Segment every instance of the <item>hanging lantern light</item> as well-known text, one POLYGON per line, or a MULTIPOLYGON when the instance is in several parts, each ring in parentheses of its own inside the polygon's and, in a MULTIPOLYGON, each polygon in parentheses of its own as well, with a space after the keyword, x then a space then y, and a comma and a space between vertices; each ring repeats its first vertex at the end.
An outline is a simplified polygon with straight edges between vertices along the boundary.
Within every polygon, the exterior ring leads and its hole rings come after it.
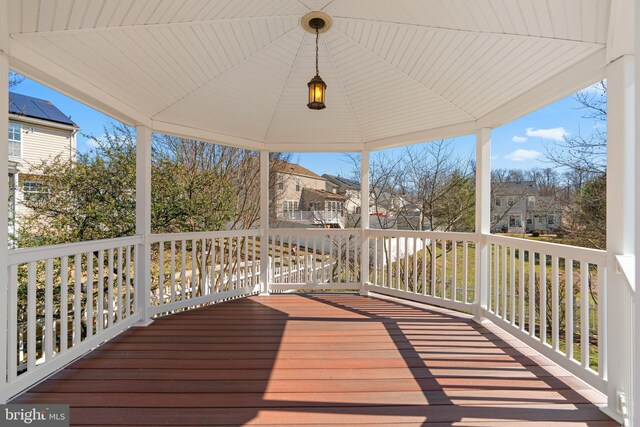
POLYGON ((326 90, 327 86, 326 84, 319 75, 318 56, 319 32, 320 29, 324 28, 326 22, 321 18, 314 18, 309 21, 309 26, 315 30, 316 36, 316 49, 315 53, 316 75, 308 82, 309 96, 309 101, 307 105, 309 109, 316 110, 320 110, 326 108, 325 101, 326 90))

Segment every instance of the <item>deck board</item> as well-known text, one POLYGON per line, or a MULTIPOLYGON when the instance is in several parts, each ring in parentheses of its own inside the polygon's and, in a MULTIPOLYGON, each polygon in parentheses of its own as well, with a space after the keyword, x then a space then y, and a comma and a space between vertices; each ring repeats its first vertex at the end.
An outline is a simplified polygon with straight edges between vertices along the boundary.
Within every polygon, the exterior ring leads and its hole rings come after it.
POLYGON ((146 328, 131 328, 15 399, 15 403, 66 403, 72 405, 71 420, 72 425, 309 425, 410 426, 425 425, 540 426, 615 426, 595 405, 604 403, 603 396, 515 339, 496 329, 476 324, 469 317, 444 310, 406 305, 394 300, 343 294, 294 294, 246 298, 160 318, 146 328))

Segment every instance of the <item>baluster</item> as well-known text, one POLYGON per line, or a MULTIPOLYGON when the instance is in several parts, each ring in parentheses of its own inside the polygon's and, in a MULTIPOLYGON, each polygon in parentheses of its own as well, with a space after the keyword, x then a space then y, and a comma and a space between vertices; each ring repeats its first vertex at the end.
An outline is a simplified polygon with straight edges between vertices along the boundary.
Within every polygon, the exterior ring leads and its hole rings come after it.
POLYGON ((113 326, 114 322, 114 312, 115 308, 114 297, 114 282, 113 278, 114 262, 114 252, 113 248, 108 248, 108 278, 107 282, 108 286, 107 292, 108 298, 108 325, 109 327, 113 326))
POLYGON ((373 284, 378 287, 378 238, 374 236, 373 241, 373 263, 374 267, 373 272, 373 284))
POLYGON ((573 259, 565 259, 565 330, 566 352, 567 358, 572 359, 574 358, 574 325, 573 302, 574 289, 573 284, 573 259))
POLYGON ((37 339, 36 334, 36 323, 37 325, 36 310, 37 299, 36 296, 36 282, 37 262, 29 262, 28 265, 27 313, 27 369, 29 373, 35 368, 36 362, 36 343, 37 339))
POLYGON ((501 292, 500 296, 502 301, 501 302, 501 312, 496 314, 501 315, 503 320, 507 320, 507 278, 508 272, 507 253, 508 247, 505 245, 501 247, 501 254, 502 256, 500 268, 501 274, 501 292))
POLYGON ((350 236, 345 236, 345 274, 344 283, 346 283, 350 282, 351 269, 350 256, 350 247, 349 243, 350 239, 350 236))
POLYGON ((165 246, 164 242, 158 242, 158 255, 159 263, 158 286, 158 305, 160 306, 164 304, 164 273, 165 269, 164 262, 164 254, 165 246))
POLYGON ((539 264, 540 270, 540 340, 545 344, 547 340, 547 300, 546 277, 546 268, 547 262, 545 253, 540 253, 540 260, 539 264))
POLYGON ((499 277, 499 264, 500 246, 496 244, 493 244, 494 264, 493 267, 493 296, 492 294, 493 304, 494 308, 493 311, 496 316, 500 316, 499 305, 499 286, 500 282, 499 277))
POLYGON ((463 246, 463 258, 462 262, 463 266, 462 265, 463 281, 463 301, 465 304, 469 302, 468 297, 468 243, 470 243, 466 240, 462 242, 463 246))
POLYGON ((186 241, 182 240, 180 243, 180 250, 181 282, 180 291, 181 297, 181 301, 184 301, 186 298, 186 288, 187 284, 186 269, 186 241))
POLYGON ((519 323, 520 321, 519 327, 521 331, 525 330, 526 317, 525 316, 525 257, 523 249, 518 249, 519 263, 519 270, 518 268, 519 278, 519 323))
POLYGON ((236 273, 236 281, 234 289, 237 289, 241 287, 240 278, 240 265, 241 257, 240 253, 241 243, 240 238, 238 235, 235 240, 236 240, 236 259, 235 263, 236 273))
POLYGON ((451 301, 457 301, 457 249, 458 243, 456 240, 452 240, 452 267, 451 265, 452 270, 451 291, 451 301))
MULTIPOLYGON (((131 308, 131 246, 128 245, 125 250, 125 256, 126 260, 125 264, 126 272, 125 303, 125 317, 129 317, 132 313, 131 308)), ((149 298, 149 296, 146 297, 149 298)))
POLYGON ((604 266, 597 264, 597 290, 599 298, 597 308, 597 331, 596 331, 598 338, 598 373, 601 378, 607 378, 608 374, 607 369, 607 339, 606 318, 607 296, 607 292, 605 284, 604 266))
POLYGON ((394 283, 395 289, 400 290, 401 288, 401 272, 400 265, 401 261, 400 252, 400 237, 396 237, 395 239, 396 243, 395 246, 396 248, 395 255, 396 275, 394 283))
POLYGON ((122 300, 123 294, 122 296, 123 290, 123 279, 122 275, 123 267, 123 262, 122 258, 123 256, 121 246, 117 250, 117 303, 118 311, 117 317, 118 321, 122 320, 123 313, 122 300))
POLYGON ((532 250, 528 251, 529 257, 529 330, 530 336, 535 337, 536 331, 536 317, 535 302, 536 288, 535 261, 535 257, 536 253, 532 250))
POLYGON ((589 301, 589 290, 588 286, 589 278, 589 264, 581 260, 580 265, 580 324, 581 330, 580 337, 581 359, 581 364, 584 369, 589 367, 590 350, 589 335, 589 310, 590 306, 589 301))
POLYGON ((418 293, 417 283, 418 279, 418 266, 417 262, 418 258, 418 248, 417 244, 418 238, 413 238, 413 272, 412 270, 413 276, 413 291, 414 293, 418 293))
POLYGON ((392 278, 393 272, 393 266, 392 261, 393 257, 392 250, 392 237, 387 235, 385 247, 386 249, 387 272, 388 279, 387 280, 387 288, 393 288, 393 282, 392 278))
POLYGON ((434 236, 431 240, 432 251, 431 252, 431 288, 432 296, 435 297, 437 296, 437 262, 436 264, 437 258, 437 242, 434 236))
POLYGON ((74 285, 74 332, 72 342, 75 347, 81 342, 81 318, 82 314, 81 303, 81 275, 82 271, 81 260, 81 254, 76 254, 74 260, 74 268, 75 272, 74 285))
POLYGON ((17 368, 20 362, 18 359, 19 352, 18 347, 18 265, 10 265, 9 269, 8 298, 8 305, 7 310, 8 320, 8 361, 8 383, 11 383, 15 381, 17 377, 17 368))
POLYGON ((170 296, 171 302, 176 302, 176 282, 175 278, 176 270, 176 254, 175 241, 171 240, 170 243, 170 296))
POLYGON ((256 240, 255 236, 252 236, 252 245, 251 243, 252 249, 252 255, 251 274, 252 276, 251 285, 255 286, 257 284, 256 279, 257 275, 256 270, 256 240))
POLYGON ((192 238, 191 243, 191 275, 190 298, 197 298, 197 240, 192 238))
POLYGON ((516 275, 515 248, 511 247, 509 250, 510 262, 510 310, 509 317, 511 325, 515 326, 516 322, 515 310, 516 302, 516 275))
POLYGON ((336 235, 337 248, 338 266, 336 279, 336 283, 342 283, 342 236, 340 235, 336 235))
POLYGON ((423 237, 422 240, 422 296, 427 295, 426 284, 427 286, 427 271, 426 267, 427 261, 427 239, 423 237))
MULTIPOLYGON (((217 267, 216 254, 217 240, 214 236, 211 240, 211 257, 210 290, 210 294, 216 293, 216 283, 217 279, 216 274, 217 267)), ((254 261, 255 259, 255 237, 254 239, 254 261)), ((255 269, 255 262, 254 264, 254 271, 255 269)), ((254 272, 254 276, 256 276, 255 271, 254 272)))
POLYGON ((104 309, 104 250, 98 250, 98 292, 97 311, 96 324, 97 332, 101 332, 105 328, 104 309))
POLYGON ((559 261, 557 256, 552 256, 552 275, 551 280, 552 290, 552 328, 551 332, 552 336, 552 348, 557 351, 559 350, 559 270, 559 261))
POLYGON ((44 330, 45 338, 44 336, 45 352, 45 362, 49 362, 53 356, 55 336, 53 332, 53 263, 53 259, 46 259, 45 272, 45 326, 44 330))
POLYGON ((90 338, 93 334, 93 280, 94 276, 93 267, 93 256, 92 252, 86 252, 87 265, 86 270, 87 274, 86 291, 86 325, 87 333, 86 338, 90 338))

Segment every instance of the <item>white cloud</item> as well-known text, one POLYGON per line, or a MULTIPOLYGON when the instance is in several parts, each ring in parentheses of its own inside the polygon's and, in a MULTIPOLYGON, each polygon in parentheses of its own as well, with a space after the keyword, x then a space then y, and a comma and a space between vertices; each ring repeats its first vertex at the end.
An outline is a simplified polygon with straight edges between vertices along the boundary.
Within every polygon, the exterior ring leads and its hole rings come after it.
POLYGON ((516 162, 520 162, 530 160, 534 160, 542 156, 542 153, 534 150, 519 149, 505 156, 505 158, 516 162))
POLYGON ((548 139, 558 141, 563 141, 565 137, 569 135, 569 134, 564 128, 560 127, 558 128, 544 129, 540 129, 526 128, 526 135, 529 137, 535 137, 544 139, 548 139))
POLYGON ((515 135, 517 136, 513 136, 512 141, 518 143, 523 143, 527 141, 528 139, 527 137, 519 136, 515 135))

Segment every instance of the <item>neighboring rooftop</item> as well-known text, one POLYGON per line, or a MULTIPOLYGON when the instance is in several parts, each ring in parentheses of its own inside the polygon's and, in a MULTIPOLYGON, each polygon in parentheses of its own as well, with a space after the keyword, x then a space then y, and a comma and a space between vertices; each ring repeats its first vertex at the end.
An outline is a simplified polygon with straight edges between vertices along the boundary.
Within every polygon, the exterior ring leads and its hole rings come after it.
POLYGON ((539 190, 534 181, 513 181, 511 182, 493 182, 491 183, 494 194, 505 195, 539 195, 539 190))
POLYGON ((341 200, 346 200, 346 197, 343 195, 330 192, 324 190, 320 190, 308 188, 304 188, 302 189, 303 193, 308 193, 328 199, 341 200))
POLYGON ((13 92, 9 92, 9 113, 12 114, 40 119, 77 127, 75 123, 52 103, 47 100, 36 98, 13 92))
POLYGON ((331 183, 339 187, 349 189, 356 190, 360 190, 360 183, 354 180, 328 174, 324 174, 321 176, 331 183))
POLYGON ((274 162, 273 169, 276 171, 293 174, 310 177, 318 179, 324 179, 324 178, 313 172, 297 164, 290 163, 282 160, 278 160, 274 162))

